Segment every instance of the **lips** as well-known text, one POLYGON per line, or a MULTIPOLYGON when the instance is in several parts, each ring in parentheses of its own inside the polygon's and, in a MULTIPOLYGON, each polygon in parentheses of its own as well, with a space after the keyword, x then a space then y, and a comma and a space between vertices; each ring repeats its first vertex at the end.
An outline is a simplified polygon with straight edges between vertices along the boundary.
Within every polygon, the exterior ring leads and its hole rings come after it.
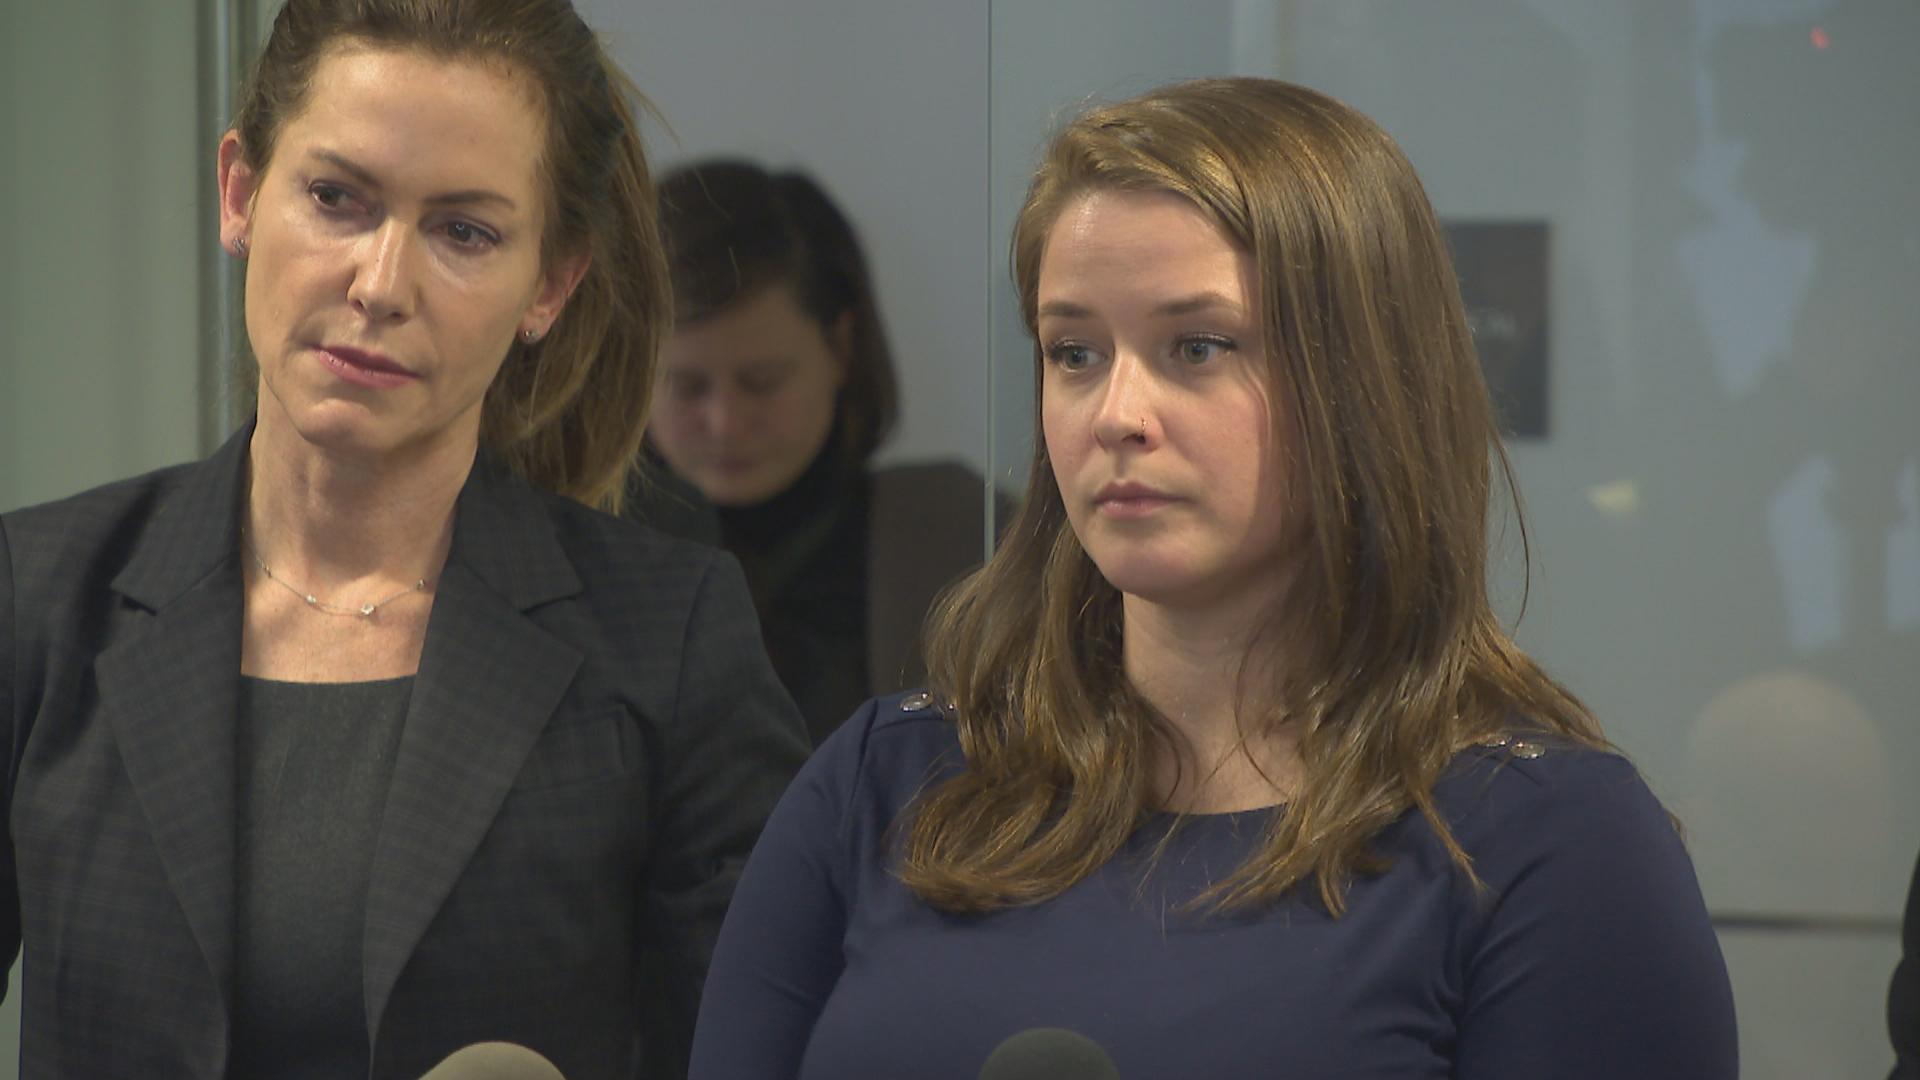
POLYGON ((330 345, 322 347, 324 351, 344 362, 368 370, 400 375, 409 375, 413 374, 396 362, 380 354, 368 352, 344 346, 330 345))
POLYGON ((344 381, 359 386, 375 389, 392 389, 412 382, 419 377, 391 359, 382 355, 340 345, 325 345, 316 350, 317 356, 325 366, 344 381))
POLYGON ((1144 499, 1171 499, 1169 495, 1149 486, 1135 482, 1112 482, 1101 487, 1095 494, 1095 503, 1144 499))
POLYGON ((1177 501, 1174 496, 1149 486, 1133 482, 1115 482, 1103 486, 1095 493, 1094 502, 1096 511, 1115 518, 1135 518, 1149 515, 1177 501))

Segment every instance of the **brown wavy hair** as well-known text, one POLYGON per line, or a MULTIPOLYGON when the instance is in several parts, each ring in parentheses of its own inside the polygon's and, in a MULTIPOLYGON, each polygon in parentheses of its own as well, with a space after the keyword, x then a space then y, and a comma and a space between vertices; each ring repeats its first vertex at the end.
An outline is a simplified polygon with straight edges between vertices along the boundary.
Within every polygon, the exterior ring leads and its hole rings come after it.
MULTIPOLYGON (((1291 410, 1289 475, 1309 522, 1283 608, 1278 601, 1252 650, 1288 649, 1284 665, 1243 662, 1242 672, 1275 671, 1254 699, 1280 703, 1270 714, 1238 717, 1243 741, 1294 724, 1303 780, 1252 856, 1199 900, 1228 909, 1264 905, 1311 881, 1329 912, 1342 913, 1349 879, 1384 868, 1368 845, 1409 808, 1421 812, 1469 881, 1479 881, 1433 802, 1434 783, 1455 753, 1521 722, 1589 746, 1607 745, 1588 710, 1517 647, 1490 607, 1486 576, 1492 462, 1513 487, 1442 233, 1419 179, 1392 139, 1363 115, 1315 91, 1270 80, 1220 79, 1180 83, 1079 115, 1049 145, 1016 223, 1011 260, 1027 330, 1034 333, 1040 263, 1052 224, 1069 204, 1093 191, 1170 192, 1188 200, 1253 260, 1275 410, 1291 410)), ((1121 594, 1103 579, 1071 530, 1043 439, 1036 439, 1026 499, 990 562, 946 597, 929 620, 931 685, 951 703, 966 766, 922 795, 903 822, 903 880, 932 906, 978 913, 1052 898, 1106 863, 1155 808, 1154 761, 1180 744, 1167 722, 1129 683, 1121 663, 1121 594)), ((1036 402, 1042 358, 1035 347, 1036 402)))
POLYGON ((652 395, 657 349, 671 318, 671 300, 651 177, 638 135, 634 109, 650 109, 567 0, 288 0, 276 17, 267 43, 244 83, 233 123, 246 164, 261 172, 271 160, 278 133, 303 107, 313 73, 330 48, 345 43, 418 50, 436 58, 501 62, 535 86, 546 111, 546 142, 539 168, 548 194, 541 257, 547 270, 584 251, 591 263, 559 319, 536 345, 516 340, 484 401, 480 439, 486 452, 537 486, 609 510, 617 510, 637 458, 652 395))

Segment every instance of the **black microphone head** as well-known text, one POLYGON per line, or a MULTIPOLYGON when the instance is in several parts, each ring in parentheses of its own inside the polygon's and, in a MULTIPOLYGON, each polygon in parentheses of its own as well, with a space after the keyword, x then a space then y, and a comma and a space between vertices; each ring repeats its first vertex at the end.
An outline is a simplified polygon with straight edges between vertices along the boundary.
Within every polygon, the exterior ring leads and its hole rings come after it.
POLYGON ((977 1080, 1119 1080, 1118 1069, 1107 1053, 1094 1041, 1076 1032, 1059 1028, 1036 1028, 1019 1032, 1004 1041, 986 1058, 977 1080))

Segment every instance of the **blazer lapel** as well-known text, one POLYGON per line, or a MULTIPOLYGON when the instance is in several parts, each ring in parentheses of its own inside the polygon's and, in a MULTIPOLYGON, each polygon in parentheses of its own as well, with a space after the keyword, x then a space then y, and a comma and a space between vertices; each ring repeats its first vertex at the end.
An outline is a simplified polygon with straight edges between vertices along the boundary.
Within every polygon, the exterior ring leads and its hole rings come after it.
POLYGON ((249 432, 243 430, 210 458, 189 470, 181 486, 160 498, 133 555, 111 586, 145 613, 145 620, 98 655, 94 666, 99 699, 172 888, 225 1001, 229 999, 232 974, 234 861, 234 741, 244 596, 237 560, 237 520, 249 432))
POLYGON ((478 461, 457 504, 453 544, 436 595, 371 869, 363 959, 369 1038, 377 1041, 380 1020, 406 962, 496 817, 528 752, 564 696, 581 659, 579 652, 527 618, 524 612, 544 602, 578 593, 581 584, 552 531, 551 516, 536 492, 478 461))

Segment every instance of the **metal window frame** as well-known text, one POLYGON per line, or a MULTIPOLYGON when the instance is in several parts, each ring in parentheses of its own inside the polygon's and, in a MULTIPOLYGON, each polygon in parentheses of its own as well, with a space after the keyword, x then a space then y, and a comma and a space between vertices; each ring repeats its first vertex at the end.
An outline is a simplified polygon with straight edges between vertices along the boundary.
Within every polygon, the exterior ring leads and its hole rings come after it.
MULTIPOLYGON (((234 365, 246 343, 242 310, 242 277, 235 262, 222 249, 219 242, 219 209, 217 189, 208 183, 197 203, 202 242, 196 268, 199 285, 201 341, 198 380, 199 391, 198 440, 202 454, 210 452, 244 421, 245 397, 238 393, 233 377, 234 365)), ((233 115, 239 83, 261 38, 258 0, 197 0, 195 14, 201 51, 197 92, 201 145, 211 151, 226 131, 233 115)))

